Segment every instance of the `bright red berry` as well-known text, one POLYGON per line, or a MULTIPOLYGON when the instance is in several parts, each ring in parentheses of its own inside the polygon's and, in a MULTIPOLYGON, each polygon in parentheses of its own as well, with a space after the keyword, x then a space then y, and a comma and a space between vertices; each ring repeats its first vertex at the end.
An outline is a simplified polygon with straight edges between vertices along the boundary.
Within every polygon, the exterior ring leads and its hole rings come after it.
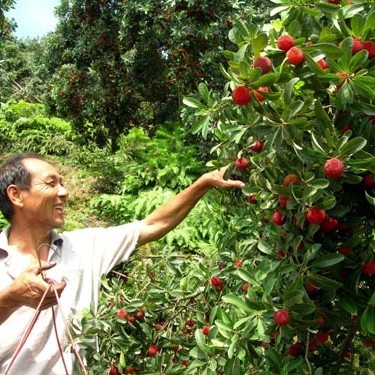
POLYGON ((134 324, 135 323, 137 319, 136 316, 128 316, 128 318, 127 318, 129 322, 134 324))
POLYGON ((235 167, 240 170, 246 170, 248 168, 249 164, 248 160, 246 158, 242 157, 238 158, 237 158, 235 162, 235 167))
POLYGON ((247 292, 250 286, 248 282, 247 284, 246 282, 242 284, 242 290, 245 292, 247 292))
POLYGON ((123 310, 118 310, 117 313, 117 317, 121 319, 123 319, 127 318, 128 314, 127 311, 123 310))
POLYGON ((264 93, 269 93, 269 88, 267 87, 259 87, 258 89, 254 90, 252 90, 253 95, 257 98, 257 100, 261 102, 265 100, 265 96, 261 94, 264 93))
POLYGON ((273 214, 272 219, 275 224, 279 226, 283 225, 285 221, 283 217, 283 214, 281 210, 278 210, 273 214))
POLYGON ((187 367, 188 367, 189 363, 187 360, 181 360, 181 365, 187 367))
POLYGON ((375 275, 375 261, 371 261, 363 266, 362 271, 363 274, 367 274, 367 275, 371 276, 375 275))
POLYGON ((282 260, 280 259, 284 259, 286 255, 282 250, 278 250, 277 253, 276 258, 282 260))
POLYGON ((248 197, 248 201, 253 204, 255 204, 257 202, 256 195, 257 194, 250 194, 248 197))
POLYGON ((235 103, 240 106, 248 104, 251 100, 251 96, 250 92, 248 88, 244 86, 238 86, 233 90, 232 94, 232 98, 235 103))
POLYGON ((286 54, 287 61, 288 63, 293 65, 296 66, 300 65, 304 60, 304 55, 302 50, 297 47, 293 47, 289 49, 286 54))
POLYGON ((328 69, 329 67, 327 61, 324 59, 319 59, 321 60, 317 61, 317 64, 323 69, 328 69))
POLYGON ((158 348, 156 345, 150 345, 148 349, 148 355, 151 356, 155 356, 158 352, 159 349, 158 348))
POLYGON ((254 152, 259 152, 263 150, 264 146, 264 141, 262 140, 255 140, 253 144, 251 146, 250 144, 250 149, 254 152))
POLYGON ((344 170, 344 163, 339 159, 335 157, 326 161, 324 165, 324 170, 325 174, 328 178, 335 179, 339 178, 342 174, 344 170))
POLYGON ((210 327, 208 326, 203 326, 202 331, 203 335, 208 336, 210 332, 210 327))
POLYGON ((371 59, 375 57, 375 41, 365 41, 363 42, 364 50, 365 48, 368 52, 368 58, 371 59))
POLYGON ((335 231, 338 227, 339 222, 337 219, 330 217, 326 217, 322 223, 320 224, 320 228, 325 232, 327 233, 335 231))
POLYGON ((312 207, 308 209, 306 216, 307 221, 312 224, 316 224, 319 225, 323 222, 326 217, 326 213, 325 210, 316 208, 314 207, 312 207))
POLYGON ((360 51, 364 49, 364 44, 362 40, 356 39, 353 38, 352 53, 352 55, 354 55, 360 51))
POLYGON ((281 35, 277 40, 277 47, 282 50, 287 51, 293 47, 295 46, 294 38, 289 35, 281 35))
POLYGON ((223 290, 223 283, 220 277, 216 276, 212 276, 210 281, 213 286, 219 291, 223 290))
POLYGON ((136 314, 136 318, 139 320, 144 318, 145 314, 145 310, 143 309, 139 309, 137 313, 136 314))
POLYGON ((262 74, 266 74, 270 72, 272 70, 273 64, 271 60, 271 59, 266 56, 260 56, 254 61, 253 66, 255 68, 261 68, 262 72, 262 74))
POLYGON ((190 320, 187 320, 186 325, 190 327, 193 327, 195 323, 192 319, 188 319, 190 320))
POLYGON ((290 315, 288 310, 286 309, 282 309, 277 311, 274 313, 274 321, 277 325, 282 326, 283 326, 287 325, 290 321, 290 315))
POLYGON ((341 0, 327 0, 328 3, 333 4, 340 4, 341 2, 341 0))
POLYGON ((284 186, 288 186, 292 183, 297 184, 301 181, 300 180, 298 176, 294 174, 289 174, 284 178, 283 182, 284 186))
POLYGON ((320 331, 316 333, 316 342, 323 344, 327 343, 329 336, 328 332, 320 331))

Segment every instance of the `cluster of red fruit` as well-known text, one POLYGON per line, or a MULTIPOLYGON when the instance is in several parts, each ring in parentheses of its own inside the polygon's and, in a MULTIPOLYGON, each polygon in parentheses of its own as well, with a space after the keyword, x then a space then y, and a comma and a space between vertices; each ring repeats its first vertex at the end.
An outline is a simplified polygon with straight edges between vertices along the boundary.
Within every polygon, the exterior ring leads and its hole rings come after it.
POLYGON ((145 316, 145 310, 143 309, 138 309, 137 313, 133 315, 129 315, 129 314, 126 310, 122 309, 121 309, 117 311, 117 317, 120 319, 125 319, 131 323, 133 323, 133 324, 138 320, 142 320, 145 316))

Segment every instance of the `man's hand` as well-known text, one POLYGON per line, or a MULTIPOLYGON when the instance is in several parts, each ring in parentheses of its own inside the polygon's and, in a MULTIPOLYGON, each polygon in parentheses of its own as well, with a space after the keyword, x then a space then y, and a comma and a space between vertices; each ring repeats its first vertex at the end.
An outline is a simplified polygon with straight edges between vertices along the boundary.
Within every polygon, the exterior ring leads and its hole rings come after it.
POLYGON ((6 320, 15 310, 22 306, 27 306, 35 309, 39 304, 46 289, 49 289, 41 305, 40 309, 46 309, 57 304, 56 296, 51 284, 53 284, 59 296, 61 295, 66 285, 65 280, 59 283, 43 279, 43 272, 55 266, 54 264, 43 262, 41 266, 35 263, 26 269, 6 288, 0 292, 0 324, 6 320))
POLYGON ((212 187, 214 187, 226 189, 232 189, 230 188, 240 189, 245 187, 245 184, 241 181, 228 179, 227 181, 224 177, 226 172, 228 168, 228 166, 206 173, 204 176, 208 181, 208 184, 212 187))

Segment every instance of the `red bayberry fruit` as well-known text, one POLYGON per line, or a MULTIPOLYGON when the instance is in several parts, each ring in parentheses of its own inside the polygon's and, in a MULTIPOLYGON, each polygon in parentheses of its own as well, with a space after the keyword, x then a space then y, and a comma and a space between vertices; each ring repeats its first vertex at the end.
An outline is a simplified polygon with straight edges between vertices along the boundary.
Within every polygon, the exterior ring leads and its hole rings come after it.
POLYGON ((194 326, 195 322, 191 319, 189 319, 186 323, 187 326, 192 327, 194 326))
POLYGON ((202 331, 203 335, 208 336, 210 332, 210 327, 208 326, 203 326, 202 331))
POLYGON ((267 87, 259 87, 257 90, 253 90, 252 92, 253 94, 260 102, 265 100, 265 96, 262 95, 262 93, 267 93, 269 92, 269 88, 267 87))
POLYGON ((296 66, 300 65, 304 60, 304 55, 302 50, 296 47, 293 47, 289 49, 286 54, 287 61, 288 63, 293 65, 296 66))
POLYGON ((120 375, 120 372, 117 366, 113 364, 112 364, 109 370, 108 375, 120 375))
POLYGON ((245 292, 247 292, 250 286, 248 282, 247 284, 246 282, 242 284, 242 290, 245 292))
POLYGON ((323 344, 327 343, 328 339, 329 339, 329 335, 328 332, 320 331, 321 332, 317 332, 316 337, 316 341, 319 343, 323 344))
POLYGON ((281 210, 277 210, 273 215, 272 218, 273 222, 277 225, 280 226, 284 224, 283 214, 281 210))
POLYGON ((335 231, 338 227, 339 222, 337 219, 330 217, 326 217, 322 223, 320 224, 320 228, 326 233, 335 231))
POLYGON ((317 64, 323 69, 328 69, 329 66, 328 65, 326 60, 324 59, 319 59, 321 60, 317 61, 317 64))
POLYGON ((159 323, 155 324, 154 328, 157 330, 162 330, 164 328, 163 324, 159 323))
POLYGON ((144 309, 139 309, 136 315, 136 318, 139 319, 139 320, 144 318, 145 314, 145 313, 144 309))
POLYGON ((181 360, 181 365, 187 367, 188 367, 189 363, 187 360, 181 360))
POLYGON ((346 124, 341 128, 341 132, 344 133, 347 131, 351 130, 350 125, 348 124, 346 124))
POLYGON ((295 45, 294 38, 289 35, 281 35, 277 40, 277 47, 282 50, 285 51, 287 51, 291 49, 295 45))
POLYGON ((250 149, 254 152, 259 152, 263 150, 264 146, 264 141, 260 140, 255 140, 255 141, 251 146, 250 144, 250 149))
POLYGON ((365 48, 368 52, 368 58, 371 59, 375 57, 375 41, 365 41, 363 42, 364 50, 365 48))
POLYGON ((352 55, 354 55, 360 51, 364 49, 364 44, 362 40, 356 39, 353 38, 352 53, 352 55))
POLYGON ((244 86, 238 86, 233 90, 232 94, 232 98, 235 103, 240 106, 248 104, 251 100, 251 97, 250 92, 248 88, 244 86))
POLYGON ((333 4, 340 4, 341 2, 341 0, 327 0, 328 3, 333 4))
POLYGON ((328 178, 335 179, 339 178, 342 174, 344 170, 344 163, 339 159, 335 157, 326 161, 324 165, 324 170, 325 174, 328 178))
POLYGON ((223 283, 220 277, 216 276, 212 276, 210 281, 213 286, 219 291, 221 291, 223 288, 223 283))
POLYGON ((375 261, 371 261, 363 266, 362 271, 363 274, 367 274, 367 275, 371 276, 375 275, 375 261))
POLYGON ((284 178, 283 182, 284 186, 288 186, 292 183, 296 184, 300 182, 300 180, 298 176, 294 174, 289 174, 284 178))
POLYGON ((250 194, 248 197, 248 201, 253 204, 255 204, 257 202, 256 198, 256 194, 250 194))
POLYGON ((277 253, 276 258, 279 259, 284 259, 286 255, 282 250, 278 250, 277 253))
POLYGON ((278 202, 280 206, 285 207, 286 207, 288 203, 290 200, 290 198, 286 196, 282 195, 279 195, 278 198, 278 202))
POLYGON ((352 252, 352 248, 348 246, 341 246, 339 250, 342 254, 347 255, 348 255, 352 252))
POLYGON ((363 184, 365 189, 368 190, 373 189, 375 186, 375 176, 372 174, 366 174, 363 178, 363 184))
POLYGON ((326 217, 326 213, 325 210, 316 208, 314 207, 312 207, 308 209, 306 216, 307 221, 312 224, 316 224, 319 225, 323 222, 326 217))
POLYGON ((241 268, 243 263, 244 262, 240 259, 239 259, 235 261, 235 266, 234 264, 235 268, 241 268))
POLYGON ((262 72, 262 74, 266 74, 270 72, 272 69, 273 65, 271 59, 266 56, 260 56, 254 61, 253 66, 255 68, 261 68, 262 72))
POLYGON ((249 164, 248 160, 246 158, 242 157, 238 158, 237 158, 235 162, 235 167, 240 170, 246 170, 248 168, 249 164))
POLYGON ((127 311, 123 310, 118 310, 117 313, 117 317, 121 319, 125 319, 128 315, 127 311))
POLYGON ((137 319, 136 316, 128 316, 128 318, 127 318, 129 322, 134 324, 135 323, 137 319))
POLYGON ((158 352, 159 349, 158 348, 156 345, 150 345, 148 349, 148 355, 151 356, 155 356, 158 352))
POLYGON ((274 321, 277 325, 282 326, 283 326, 287 325, 290 321, 290 315, 288 310, 286 309, 282 309, 277 311, 274 313, 274 321))

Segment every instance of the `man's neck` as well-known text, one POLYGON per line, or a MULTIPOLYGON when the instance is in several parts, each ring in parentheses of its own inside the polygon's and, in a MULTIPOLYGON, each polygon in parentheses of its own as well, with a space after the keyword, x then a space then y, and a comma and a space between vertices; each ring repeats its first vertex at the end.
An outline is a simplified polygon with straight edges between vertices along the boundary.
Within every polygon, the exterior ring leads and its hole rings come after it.
POLYGON ((18 251, 25 254, 29 254, 33 256, 37 259, 46 261, 48 257, 50 241, 51 241, 51 232, 47 232, 37 231, 30 228, 26 228, 24 227, 20 228, 16 226, 11 225, 8 238, 8 244, 13 247, 18 251))

